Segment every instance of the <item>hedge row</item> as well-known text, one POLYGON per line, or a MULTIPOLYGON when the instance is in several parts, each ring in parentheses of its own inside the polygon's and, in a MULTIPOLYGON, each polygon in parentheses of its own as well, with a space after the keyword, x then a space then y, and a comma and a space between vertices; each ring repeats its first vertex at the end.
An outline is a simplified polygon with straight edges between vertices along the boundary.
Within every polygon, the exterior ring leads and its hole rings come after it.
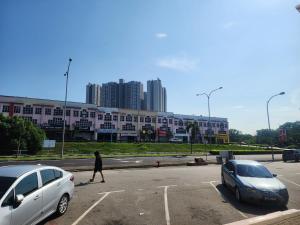
MULTIPOLYGON (((245 155, 262 154, 272 154, 272 150, 234 150, 232 151, 234 155, 245 155)), ((212 150, 211 149, 210 154, 214 155, 218 155, 220 154, 220 150, 212 150)), ((282 154, 283 151, 281 150, 274 150, 274 154, 282 154)))

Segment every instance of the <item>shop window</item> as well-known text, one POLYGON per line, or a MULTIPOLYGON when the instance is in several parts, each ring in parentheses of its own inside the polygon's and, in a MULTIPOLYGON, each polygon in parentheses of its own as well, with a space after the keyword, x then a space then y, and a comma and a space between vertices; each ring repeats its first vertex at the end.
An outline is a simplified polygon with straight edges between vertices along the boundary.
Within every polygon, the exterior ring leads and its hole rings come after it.
POLYGON ((58 107, 54 109, 54 116, 62 116, 63 114, 63 110, 59 107, 58 107))
POLYGON ((126 118, 126 122, 132 122, 132 116, 131 115, 127 115, 126 118))
POLYGON ((33 107, 29 106, 31 105, 25 105, 27 106, 23 107, 23 114, 33 114, 33 107))
POLYGON ((45 111, 45 115, 51 115, 52 113, 52 109, 50 108, 46 108, 45 111))
POLYGON ((112 121, 112 116, 110 115, 112 114, 106 113, 104 117, 104 121, 112 121))
POLYGON ((19 106, 14 106, 14 113, 20 113, 21 111, 21 107, 19 106))
POLYGON ((3 105, 2 112, 9 112, 9 105, 3 105))
POLYGON ((77 111, 73 111, 73 115, 74 117, 78 117, 79 115, 79 111, 75 110, 77 111))
POLYGON ((70 116, 70 110, 68 110, 70 109, 66 110, 66 116, 70 116))

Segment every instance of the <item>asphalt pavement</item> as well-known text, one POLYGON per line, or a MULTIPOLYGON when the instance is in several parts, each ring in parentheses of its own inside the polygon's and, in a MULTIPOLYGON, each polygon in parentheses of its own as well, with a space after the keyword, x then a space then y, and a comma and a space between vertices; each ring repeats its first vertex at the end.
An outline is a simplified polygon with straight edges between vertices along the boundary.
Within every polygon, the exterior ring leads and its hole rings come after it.
MULTIPOLYGON (((161 157, 123 157, 107 158, 103 158, 103 168, 106 169, 127 168, 148 167, 153 167, 157 166, 157 162, 160 161, 160 166, 171 165, 186 165, 187 162, 193 161, 195 157, 200 157, 198 156, 165 156, 161 157)), ((67 170, 75 171, 76 170, 92 170, 94 163, 94 159, 65 159, 61 160, 48 160, 26 161, 0 161, 0 166, 12 165, 29 164, 41 164, 55 166, 63 168, 67 170)), ((271 155, 235 155, 236 159, 249 159, 263 162, 265 161, 269 161, 272 159, 271 155)), ((216 163, 216 155, 207 155, 207 161, 211 163, 216 163)), ((275 154, 275 160, 281 160, 281 154, 275 154)), ((205 160, 206 160, 206 156, 200 156, 205 160)))
MULTIPOLYGON (((94 224, 101 225, 174 225, 223 224, 263 215, 285 209, 272 206, 260 205, 254 205, 246 203, 240 203, 236 201, 233 193, 221 185, 220 178, 220 165, 211 164, 206 166, 194 167, 180 166, 182 167, 168 167, 158 168, 136 169, 108 170, 104 171, 106 183, 100 183, 100 174, 96 177, 95 182, 91 183, 88 181, 92 174, 88 171, 74 173, 75 179, 75 193, 67 213, 61 217, 51 217, 39 225, 90 225, 94 224)), ((287 187, 289 192, 290 199, 286 209, 300 209, 300 163, 264 162, 267 168, 273 173, 278 174, 278 179, 282 181, 287 187)))

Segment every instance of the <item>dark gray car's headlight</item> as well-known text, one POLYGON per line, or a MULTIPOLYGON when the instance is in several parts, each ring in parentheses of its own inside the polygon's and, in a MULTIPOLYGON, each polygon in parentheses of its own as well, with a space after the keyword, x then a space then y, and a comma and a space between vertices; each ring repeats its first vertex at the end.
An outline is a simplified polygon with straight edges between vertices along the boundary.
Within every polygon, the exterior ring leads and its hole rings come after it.
POLYGON ((288 193, 287 189, 281 189, 280 191, 279 189, 279 194, 283 196, 287 196, 288 194, 288 193))
POLYGON ((258 193, 258 190, 254 188, 250 187, 246 187, 245 189, 247 192, 255 194, 258 193))

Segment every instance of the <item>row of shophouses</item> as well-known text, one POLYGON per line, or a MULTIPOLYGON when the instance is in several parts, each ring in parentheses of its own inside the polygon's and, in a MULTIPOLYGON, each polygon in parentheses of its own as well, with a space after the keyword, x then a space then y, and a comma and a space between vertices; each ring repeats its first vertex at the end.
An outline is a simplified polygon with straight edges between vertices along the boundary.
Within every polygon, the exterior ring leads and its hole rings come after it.
MULTIPOLYGON (((109 108, 97 107, 97 105, 74 102, 67 102, 66 113, 66 140, 84 140, 107 141, 145 141, 168 142, 170 138, 176 138, 180 139, 184 142, 190 142, 190 132, 186 129, 187 123, 197 123, 199 130, 195 138, 198 143, 206 143, 210 137, 213 143, 229 143, 228 128, 228 123, 227 118, 211 117, 211 131, 209 131, 208 117, 202 116, 176 114, 168 112, 155 112, 114 108, 109 108)), ((60 140, 62 136, 64 105, 63 101, 41 99, 23 97, 3 96, 0 95, 0 112, 5 116, 18 116, 31 121, 38 126, 45 130, 48 139, 60 140)))

